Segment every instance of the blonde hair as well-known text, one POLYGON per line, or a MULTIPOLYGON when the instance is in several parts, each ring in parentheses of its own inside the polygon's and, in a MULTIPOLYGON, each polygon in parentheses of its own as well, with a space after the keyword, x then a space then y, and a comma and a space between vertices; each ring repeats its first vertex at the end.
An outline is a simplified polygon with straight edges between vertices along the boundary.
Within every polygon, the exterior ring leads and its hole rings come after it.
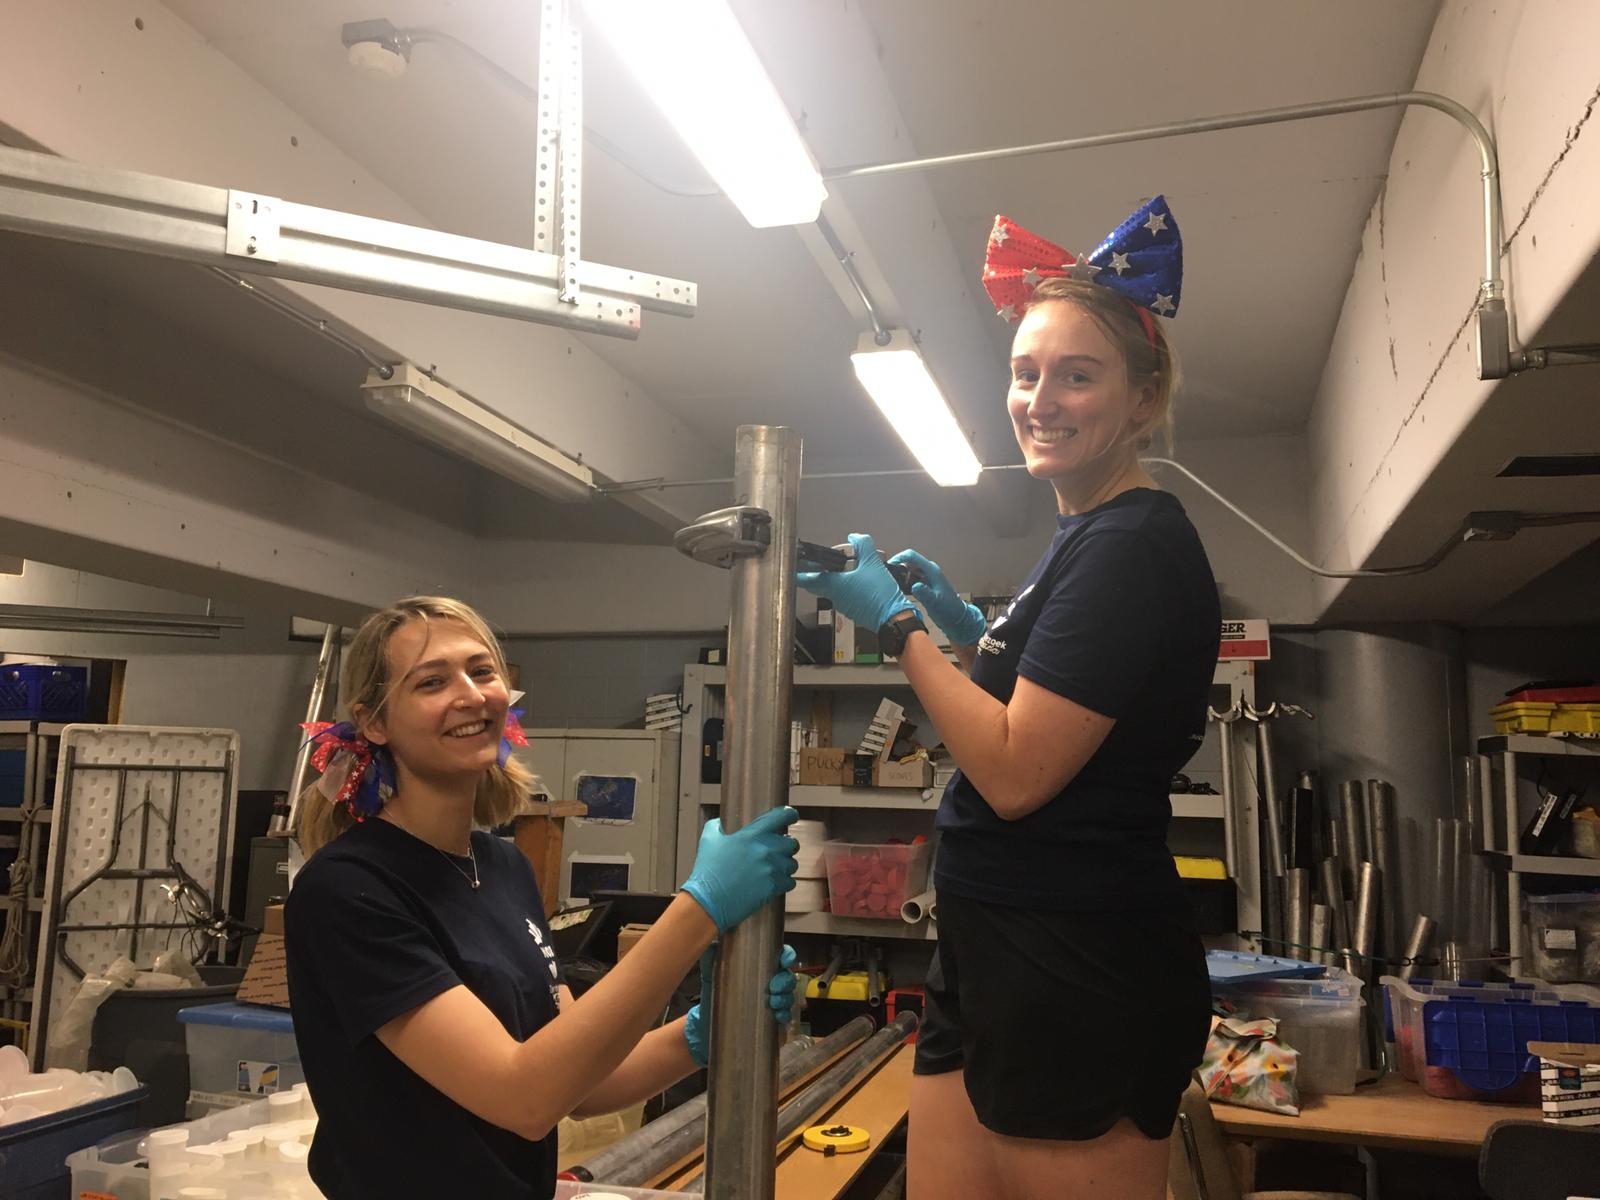
MULTIPOLYGON (((412 621, 448 620, 460 623, 489 649, 500 677, 507 678, 507 667, 497 638, 481 615, 463 602, 444 597, 418 596, 402 600, 367 617, 344 652, 340 686, 344 712, 351 721, 368 720, 382 711, 394 682, 389 677, 388 647, 394 632, 412 621)), ((491 827, 507 824, 535 781, 529 769, 513 758, 503 766, 490 766, 478 786, 473 813, 476 824, 491 827)), ((348 829, 355 821, 345 807, 331 802, 318 782, 312 782, 300 795, 298 838, 307 857, 348 829)))
POLYGON ((1048 277, 1035 286, 1028 310, 1050 301, 1068 302, 1084 312, 1122 353, 1130 387, 1154 386, 1157 402, 1150 418, 1143 424, 1136 444, 1139 450, 1149 449, 1157 432, 1171 451, 1174 401, 1180 382, 1180 368, 1160 318, 1149 313, 1149 333, 1134 302, 1112 289, 1096 283, 1062 277, 1048 277))

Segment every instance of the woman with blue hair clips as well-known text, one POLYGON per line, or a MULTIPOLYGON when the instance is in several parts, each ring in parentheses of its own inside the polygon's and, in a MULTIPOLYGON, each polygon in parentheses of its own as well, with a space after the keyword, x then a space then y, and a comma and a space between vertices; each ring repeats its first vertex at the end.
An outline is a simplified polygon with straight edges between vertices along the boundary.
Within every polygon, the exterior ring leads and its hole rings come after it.
POLYGON ((1216 585, 1199 537, 1176 499, 1157 489, 1137 455, 1168 422, 1178 370, 1159 318, 1177 309, 1182 251, 1172 213, 1160 196, 1144 205, 1093 253, 1079 258, 998 217, 988 245, 983 281, 1002 318, 1020 320, 1012 347, 1008 409, 1029 474, 1052 485, 1059 510, 1057 533, 1003 616, 990 626, 929 558, 909 549, 890 560, 914 568, 913 596, 948 637, 965 672, 938 649, 867 535, 854 535, 856 567, 799 579, 858 625, 879 630, 960 768, 941 800, 936 874, 941 915, 915 1063, 907 1149, 910 1200, 952 1200, 981 1195, 1016 1200, 1092 1196, 1099 1200, 1159 1200, 1165 1193, 1169 1137, 1182 1094, 1208 1040, 1210 993, 1204 955, 1166 841, 1169 782, 1201 743, 1221 624, 1216 585))
MULTIPOLYGON (((369 616, 345 653, 343 690, 349 721, 310 728, 323 778, 303 796, 300 838, 310 858, 295 880, 284 911, 288 978, 298 1049, 319 1123, 308 1161, 312 1180, 329 1200, 453 1196, 546 1200, 555 1194, 556 1125, 562 1117, 618 1111, 653 1096, 707 1063, 710 993, 684 1018, 653 1029, 677 986, 697 964, 708 981, 715 939, 793 887, 797 843, 784 832, 798 814, 785 806, 727 835, 713 819, 703 831, 693 872, 664 914, 622 961, 576 1001, 562 980, 534 873, 518 849, 485 830, 509 821, 532 778, 510 755, 507 740, 520 741, 500 646, 479 614, 456 600, 417 596, 369 616)), ((786 947, 765 1001, 775 1019, 787 1023, 794 1000, 793 951, 786 947)))

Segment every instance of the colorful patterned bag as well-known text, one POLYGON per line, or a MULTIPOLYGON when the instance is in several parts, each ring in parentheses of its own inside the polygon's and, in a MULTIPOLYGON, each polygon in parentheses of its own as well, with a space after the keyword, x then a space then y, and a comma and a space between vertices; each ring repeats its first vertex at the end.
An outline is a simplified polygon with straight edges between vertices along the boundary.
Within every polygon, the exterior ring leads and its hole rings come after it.
POLYGON ((1300 1111, 1296 1081, 1298 1052, 1277 1038, 1277 1021, 1269 1018, 1255 1019, 1239 1016, 1214 1019, 1210 1039, 1196 1076, 1208 1098, 1252 1108, 1298 1116, 1300 1111))

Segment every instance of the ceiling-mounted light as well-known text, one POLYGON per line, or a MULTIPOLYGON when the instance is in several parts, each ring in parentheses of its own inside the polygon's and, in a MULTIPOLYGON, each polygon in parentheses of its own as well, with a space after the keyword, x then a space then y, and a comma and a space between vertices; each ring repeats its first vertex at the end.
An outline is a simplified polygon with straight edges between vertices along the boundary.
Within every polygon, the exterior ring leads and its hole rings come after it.
POLYGON ((568 502, 593 499, 596 495, 591 469, 406 362, 391 368, 391 378, 384 379, 378 370, 371 370, 362 386, 368 408, 428 441, 554 500, 568 502))
POLYGON ((221 630, 243 628, 243 619, 203 614, 110 610, 22 605, 0 605, 0 629, 204 638, 219 638, 221 630))
POLYGON ((909 332, 895 329, 886 344, 878 344, 875 333, 863 334, 851 361, 859 381, 929 476, 941 486, 969 486, 976 483, 982 468, 909 332))
POLYGON ((720 188, 755 228, 814 222, 827 190, 788 112, 726 0, 591 0, 585 6, 587 24, 602 34, 720 188))
POLYGON ((346 23, 341 29, 341 39, 347 51, 348 62, 368 74, 385 78, 396 78, 404 73, 409 61, 411 44, 387 18, 346 23))

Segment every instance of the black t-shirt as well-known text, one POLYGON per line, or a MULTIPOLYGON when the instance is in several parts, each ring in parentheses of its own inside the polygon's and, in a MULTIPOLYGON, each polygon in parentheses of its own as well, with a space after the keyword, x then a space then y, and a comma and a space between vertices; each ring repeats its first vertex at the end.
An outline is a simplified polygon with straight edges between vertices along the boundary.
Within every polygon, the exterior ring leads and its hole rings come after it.
POLYGON ((938 889, 997 904, 1063 910, 1149 910, 1182 903, 1181 886, 1166 843, 1172 778, 1192 756, 1204 737, 1207 703, 1220 641, 1220 614, 1216 585, 1201 541, 1178 501, 1166 492, 1133 488, 1087 513, 1058 517, 1059 531, 1006 612, 981 639, 971 678, 1003 703, 1009 703, 1019 676, 1117 722, 1098 750, 1060 793, 1033 813, 1009 823, 998 816, 960 771, 945 791, 937 821, 941 836, 935 875, 938 889))
POLYGON ((544 1200, 554 1194, 556 1136, 532 1142, 477 1117, 425 1082, 385 1048, 375 1034, 384 1024, 461 983, 474 993, 520 1043, 556 1016, 560 978, 534 874, 519 850, 488 832, 471 834, 481 887, 471 889, 469 861, 449 857, 386 820, 369 818, 314 854, 296 878, 284 911, 289 990, 299 1053, 320 1122, 309 1156, 310 1177, 330 1200, 436 1200, 443 1195, 544 1200))

